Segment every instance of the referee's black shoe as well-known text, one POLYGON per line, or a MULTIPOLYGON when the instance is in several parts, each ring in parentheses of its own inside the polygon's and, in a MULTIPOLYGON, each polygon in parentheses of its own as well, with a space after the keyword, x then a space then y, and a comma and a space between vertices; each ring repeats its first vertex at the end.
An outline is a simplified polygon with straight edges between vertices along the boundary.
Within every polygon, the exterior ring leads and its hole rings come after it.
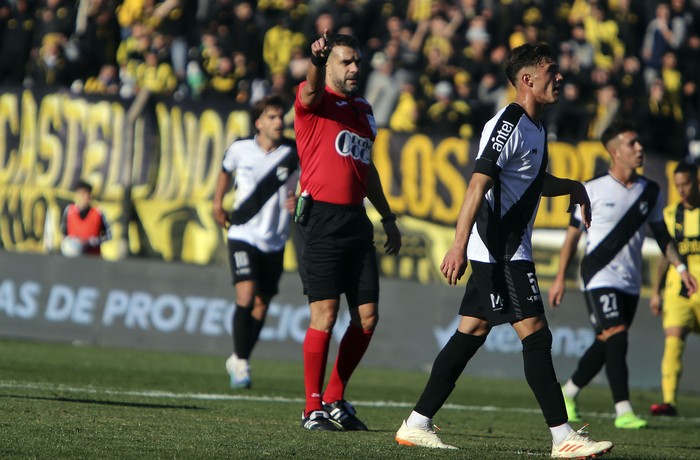
POLYGON ((305 429, 313 431, 340 431, 331 420, 328 413, 325 411, 312 411, 306 418, 302 412, 301 426, 305 429))
POLYGON ((323 403, 323 408, 331 416, 331 421, 344 430, 349 431, 367 431, 368 429, 366 425, 355 416, 356 412, 353 406, 346 401, 341 399, 332 403, 323 403))

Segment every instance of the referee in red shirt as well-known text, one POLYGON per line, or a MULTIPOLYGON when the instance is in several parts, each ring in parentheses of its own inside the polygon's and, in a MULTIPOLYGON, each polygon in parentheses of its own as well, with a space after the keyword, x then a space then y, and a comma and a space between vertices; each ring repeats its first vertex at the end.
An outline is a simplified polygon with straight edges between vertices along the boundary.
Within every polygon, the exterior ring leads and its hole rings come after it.
POLYGON ((384 246, 386 253, 396 255, 401 247, 401 236, 383 191, 378 173, 371 159, 371 152, 376 133, 376 127, 371 106, 365 99, 356 95, 359 88, 360 54, 357 39, 347 35, 327 36, 327 32, 310 46, 312 55, 305 82, 300 85, 295 102, 295 130, 301 168, 300 183, 303 197, 295 217, 303 244, 303 252, 300 256, 300 275, 310 306, 310 324, 303 345, 306 402, 301 423, 303 428, 311 430, 367 430, 366 426, 355 415, 355 410, 344 398, 344 392, 348 381, 366 351, 378 320, 379 276, 372 226, 362 203, 366 195, 382 217, 381 221, 387 238, 384 246), (326 389, 322 391, 332 329, 337 318, 342 292, 346 297, 350 310, 351 322, 341 341, 337 359, 326 389))

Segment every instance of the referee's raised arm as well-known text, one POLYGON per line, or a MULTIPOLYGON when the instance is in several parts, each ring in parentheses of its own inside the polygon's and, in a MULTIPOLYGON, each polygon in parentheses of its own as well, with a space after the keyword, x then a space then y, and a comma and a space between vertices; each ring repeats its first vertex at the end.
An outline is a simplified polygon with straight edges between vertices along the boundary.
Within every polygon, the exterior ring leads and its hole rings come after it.
POLYGON ((307 72, 307 83, 301 91, 300 96, 301 101, 306 108, 314 108, 321 102, 325 88, 326 65, 331 49, 328 45, 328 29, 325 29, 323 36, 319 38, 311 44, 311 57, 307 72))

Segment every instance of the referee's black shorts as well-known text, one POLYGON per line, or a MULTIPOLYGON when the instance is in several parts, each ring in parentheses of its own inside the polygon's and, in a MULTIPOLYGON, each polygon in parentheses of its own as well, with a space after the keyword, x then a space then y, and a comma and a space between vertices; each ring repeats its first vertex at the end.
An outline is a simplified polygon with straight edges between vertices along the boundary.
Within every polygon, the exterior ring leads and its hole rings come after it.
POLYGON ((501 324, 517 322, 525 318, 537 316, 544 314, 544 307, 535 272, 535 265, 529 261, 514 261, 502 263, 487 263, 470 261, 472 273, 468 281, 460 309, 459 314, 463 316, 476 317, 487 321, 491 327, 501 324))
POLYGON ((312 205, 308 220, 304 225, 296 225, 297 234, 301 241, 299 271, 306 294, 310 302, 339 298, 344 292, 350 309, 364 304, 378 302, 379 288, 378 263, 373 239, 374 235, 374 228, 366 213, 364 206, 346 206, 314 201, 312 205))

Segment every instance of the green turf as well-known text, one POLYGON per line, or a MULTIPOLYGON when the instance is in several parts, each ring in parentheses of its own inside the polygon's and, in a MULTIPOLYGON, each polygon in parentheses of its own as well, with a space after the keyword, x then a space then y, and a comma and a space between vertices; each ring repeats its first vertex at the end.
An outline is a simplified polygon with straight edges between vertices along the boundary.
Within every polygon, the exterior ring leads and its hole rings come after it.
MULTIPOLYGON (((491 459, 549 458, 551 438, 527 385, 521 381, 475 379, 463 375, 447 406, 435 417, 444 441, 458 446, 460 451, 439 451, 399 446, 393 440, 394 433, 409 412, 426 380, 426 373, 364 368, 358 369, 346 394, 372 431, 349 433, 312 433, 299 428, 299 417, 302 409, 303 381, 300 363, 253 361, 253 390, 229 391, 223 356, 218 357, 2 340, 0 344, 0 458, 107 458, 111 459, 202 458, 334 458, 338 459, 449 458, 491 459)), ((700 459, 700 395, 681 394, 681 418, 650 419, 649 429, 624 432, 613 427, 609 389, 594 386, 583 391, 579 405, 595 439, 611 439, 617 446, 605 459, 700 459)), ((659 398, 656 392, 633 391, 632 404, 642 413, 659 398)))

